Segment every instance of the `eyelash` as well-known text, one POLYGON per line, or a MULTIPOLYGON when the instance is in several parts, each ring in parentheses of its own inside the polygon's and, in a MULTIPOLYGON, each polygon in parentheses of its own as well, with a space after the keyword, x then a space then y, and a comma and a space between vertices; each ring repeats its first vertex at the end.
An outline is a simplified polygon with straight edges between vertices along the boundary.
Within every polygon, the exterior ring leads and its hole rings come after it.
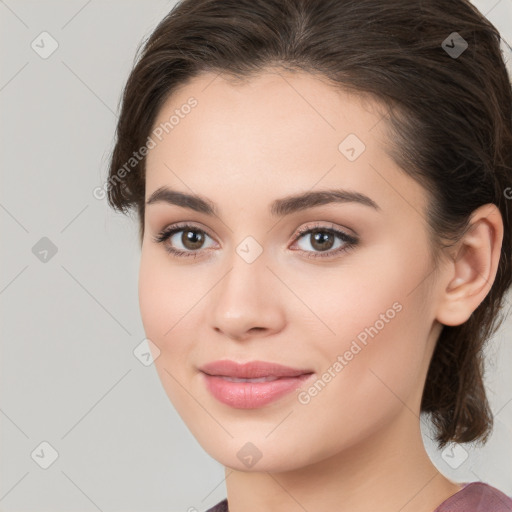
MULTIPOLYGON (((319 225, 319 226, 308 227, 299 229, 297 235, 294 240, 294 243, 304 236, 316 231, 333 234, 341 239, 346 245, 331 251, 317 252, 299 250, 299 252, 305 253, 307 258, 331 258, 349 250, 356 246, 358 242, 357 238, 350 235, 333 227, 327 227, 319 225)), ((207 232, 190 224, 177 224, 164 229, 157 236, 153 237, 153 241, 157 243, 163 243, 166 251, 172 255, 178 257, 191 257, 196 258, 201 250, 193 251, 184 251, 171 247, 165 243, 171 236, 181 231, 189 231, 202 233, 209 236, 207 232)))

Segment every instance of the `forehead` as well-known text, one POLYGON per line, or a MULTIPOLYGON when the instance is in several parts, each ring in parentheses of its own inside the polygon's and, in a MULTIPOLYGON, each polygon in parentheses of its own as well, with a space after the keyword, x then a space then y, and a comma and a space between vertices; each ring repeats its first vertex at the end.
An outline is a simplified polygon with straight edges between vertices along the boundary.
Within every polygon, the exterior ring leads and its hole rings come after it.
POLYGON ((316 184, 372 191, 385 202, 396 203, 398 191, 385 182, 393 183, 419 205, 423 202, 424 190, 402 172, 386 153, 385 119, 383 106, 368 96, 356 95, 332 86, 327 81, 309 74, 283 71, 270 71, 242 81, 235 81, 225 76, 209 73, 199 75, 177 89, 167 99, 160 110, 154 123, 152 133, 159 129, 159 137, 152 136, 156 144, 149 152, 146 163, 146 198, 158 187, 167 184, 184 191, 188 188, 214 198, 220 183, 235 190, 244 185, 248 191, 279 191, 290 193, 312 189, 316 184))
POLYGON ((382 120, 383 108, 368 96, 358 95, 333 87, 324 79, 307 73, 278 70, 268 70, 250 78, 236 79, 220 74, 204 73, 183 84, 169 96, 158 113, 152 129, 163 128, 175 112, 180 117, 174 116, 172 130, 175 141, 182 134, 208 144, 210 150, 221 142, 225 146, 232 141, 238 143, 245 137, 248 150, 257 144, 261 147, 274 147, 278 144, 283 148, 296 145, 295 151, 299 152, 301 147, 294 144, 307 137, 326 138, 326 145, 338 139, 347 129, 356 134, 362 139, 369 138, 369 132, 382 120), (193 99, 196 104, 192 109, 187 106, 193 99), (236 139, 226 138, 227 134, 236 135, 236 139))

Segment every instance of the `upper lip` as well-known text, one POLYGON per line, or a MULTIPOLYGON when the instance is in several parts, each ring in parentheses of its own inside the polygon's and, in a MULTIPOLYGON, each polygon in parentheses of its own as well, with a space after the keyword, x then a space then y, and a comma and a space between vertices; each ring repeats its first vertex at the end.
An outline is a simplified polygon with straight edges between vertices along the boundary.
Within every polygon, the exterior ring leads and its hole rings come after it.
POLYGON ((204 373, 214 376, 222 376, 240 378, 282 377, 295 377, 313 372, 311 370, 294 368, 270 362, 260 361, 252 361, 242 364, 229 360, 218 360, 206 364, 199 368, 204 373))

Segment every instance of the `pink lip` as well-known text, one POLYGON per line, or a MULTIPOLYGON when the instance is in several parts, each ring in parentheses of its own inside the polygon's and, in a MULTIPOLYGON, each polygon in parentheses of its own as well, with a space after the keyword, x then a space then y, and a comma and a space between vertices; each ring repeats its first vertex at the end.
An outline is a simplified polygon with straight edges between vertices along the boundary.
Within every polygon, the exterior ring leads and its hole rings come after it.
POLYGON ((313 373, 310 369, 299 369, 262 361, 254 361, 242 364, 227 360, 220 360, 205 365, 200 368, 204 375, 205 384, 214 397, 221 402, 234 408, 249 409, 261 407, 276 400, 301 386, 303 381, 311 377, 313 373), (260 382, 234 382, 226 379, 230 378, 245 379, 254 379, 267 378, 272 380, 260 382))

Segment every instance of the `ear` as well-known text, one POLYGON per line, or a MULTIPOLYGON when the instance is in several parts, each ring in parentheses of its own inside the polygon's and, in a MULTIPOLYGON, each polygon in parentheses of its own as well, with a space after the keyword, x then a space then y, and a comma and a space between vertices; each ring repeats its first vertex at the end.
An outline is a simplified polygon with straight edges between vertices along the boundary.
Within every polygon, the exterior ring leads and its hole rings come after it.
POLYGON ((490 203, 477 208, 472 214, 467 232, 457 245, 446 268, 441 283, 441 295, 438 305, 436 319, 443 325, 456 326, 466 322, 473 312, 486 297, 492 286, 497 272, 503 237, 503 222, 501 214, 497 206, 490 203))

